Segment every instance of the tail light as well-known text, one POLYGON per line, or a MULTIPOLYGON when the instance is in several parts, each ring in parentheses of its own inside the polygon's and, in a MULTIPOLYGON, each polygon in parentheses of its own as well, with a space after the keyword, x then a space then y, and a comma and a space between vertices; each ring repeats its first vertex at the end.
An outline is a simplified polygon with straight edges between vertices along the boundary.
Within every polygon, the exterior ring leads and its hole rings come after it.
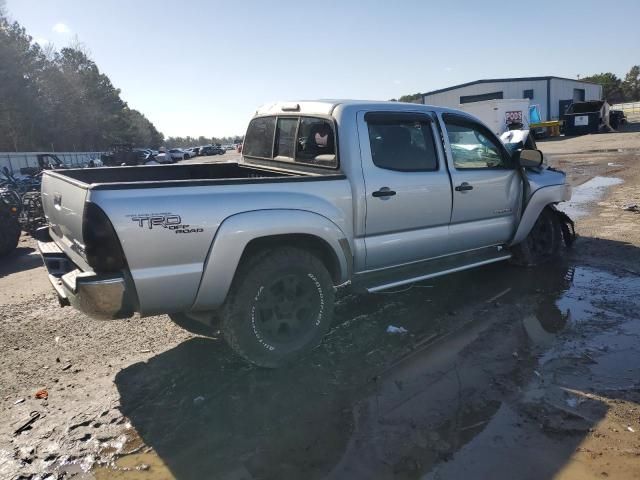
POLYGON ((89 265, 93 268, 96 273, 116 273, 127 267, 126 260, 120 243, 116 233, 112 225, 104 211, 94 203, 89 202, 85 204, 83 220, 83 238, 85 246, 85 257, 89 265))

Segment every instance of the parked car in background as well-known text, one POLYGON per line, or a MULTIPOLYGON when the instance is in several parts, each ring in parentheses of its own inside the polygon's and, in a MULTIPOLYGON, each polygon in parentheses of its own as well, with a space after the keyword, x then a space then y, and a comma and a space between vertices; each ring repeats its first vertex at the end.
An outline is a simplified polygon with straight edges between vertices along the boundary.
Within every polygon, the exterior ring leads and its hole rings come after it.
POLYGON ((189 153, 184 150, 180 148, 169 149, 169 153, 174 161, 177 161, 189 159, 190 157, 189 153))
POLYGON ((200 147, 192 147, 188 149, 187 150, 187 151, 190 155, 192 158, 198 155, 200 147))
POLYGON ((201 155, 211 156, 212 155, 221 155, 226 153, 226 149, 225 151, 221 146, 213 145, 208 145, 201 148, 201 155))
POLYGON ((135 148, 132 150, 136 153, 139 163, 143 164, 149 161, 153 160, 154 155, 151 149, 141 148, 135 148))
POLYGON ((42 193, 51 239, 39 247, 62 305, 69 303, 92 317, 105 319, 167 314, 179 325, 198 325, 213 335, 219 328, 235 352, 260 366, 277 367, 314 347, 331 327, 336 286, 349 284, 356 291, 376 292, 474 267, 511 259, 524 266, 553 261, 563 243, 572 243, 571 220, 556 208, 557 203, 570 200, 571 189, 563 172, 545 166, 540 150, 521 150, 510 153, 486 125, 464 112, 432 106, 391 102, 321 101, 296 103, 294 114, 290 102, 271 104, 258 110, 248 126, 242 160, 238 163, 203 163, 158 167, 43 171, 42 193))
POLYGON ((161 148, 158 154, 154 156, 154 160, 158 163, 163 164, 171 164, 177 162, 173 158, 170 152, 168 151, 163 148, 161 148))
POLYGON ((626 123, 627 121, 624 111, 620 110, 609 110, 609 123, 612 128, 616 130, 626 123))
POLYGON ((119 166, 126 165, 133 166, 145 163, 144 153, 140 153, 140 149, 134 149, 131 144, 113 144, 109 151, 102 154, 100 158, 104 166, 119 166))

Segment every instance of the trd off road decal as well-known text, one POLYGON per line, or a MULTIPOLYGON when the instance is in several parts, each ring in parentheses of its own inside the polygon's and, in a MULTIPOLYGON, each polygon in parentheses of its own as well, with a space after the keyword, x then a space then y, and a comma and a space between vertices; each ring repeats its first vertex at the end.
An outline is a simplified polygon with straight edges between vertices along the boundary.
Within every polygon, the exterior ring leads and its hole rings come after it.
POLYGON ((201 227, 182 223, 182 218, 178 215, 170 213, 154 213, 150 214, 136 214, 126 215, 134 222, 136 222, 139 227, 151 230, 159 228, 162 228, 170 230, 177 234, 201 233, 205 230, 201 227))

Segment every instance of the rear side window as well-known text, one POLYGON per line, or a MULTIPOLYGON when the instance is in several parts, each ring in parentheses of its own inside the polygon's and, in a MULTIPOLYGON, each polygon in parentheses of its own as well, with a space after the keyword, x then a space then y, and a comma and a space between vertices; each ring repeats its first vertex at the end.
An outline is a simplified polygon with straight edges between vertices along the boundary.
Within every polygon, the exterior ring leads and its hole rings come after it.
POLYGON ((252 120, 247 131, 243 151, 245 156, 331 168, 338 168, 335 132, 331 121, 326 119, 314 117, 306 117, 274 116, 272 117, 260 117, 252 120))
POLYGON ((249 125, 243 147, 243 153, 248 156, 263 158, 271 158, 273 145, 276 117, 260 117, 252 120, 249 125))
POLYGON ((437 156, 431 124, 428 120, 410 119, 386 119, 382 118, 367 120, 373 162, 377 167, 390 170, 403 171, 435 171, 438 167, 437 156))

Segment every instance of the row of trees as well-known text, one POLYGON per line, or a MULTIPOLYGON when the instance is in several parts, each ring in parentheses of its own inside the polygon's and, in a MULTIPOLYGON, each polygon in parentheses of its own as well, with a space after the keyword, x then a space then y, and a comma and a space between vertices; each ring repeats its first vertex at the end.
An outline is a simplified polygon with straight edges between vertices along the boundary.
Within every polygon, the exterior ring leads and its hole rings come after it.
POLYGON ((188 136, 186 137, 168 137, 165 142, 168 148, 184 148, 214 144, 231 144, 242 143, 243 139, 242 137, 203 137, 205 136, 193 137, 188 136))
POLYGON ((132 143, 139 145, 160 146, 163 142, 163 136, 143 114, 131 108, 121 99, 119 89, 115 88, 108 77, 102 73, 82 48, 66 48, 56 51, 50 46, 44 49, 36 43, 17 22, 10 22, 0 9, 0 151, 75 150, 103 150, 115 143, 132 143))
POLYGON ((394 101, 410 103, 422 103, 423 94, 421 93, 417 93, 409 95, 404 95, 395 100, 395 98, 390 100, 390 101, 394 101))
POLYGON ((594 82, 603 86, 603 98, 610 103, 614 103, 640 101, 640 65, 634 65, 629 71, 622 80, 613 73, 609 72, 601 73, 582 78, 582 80, 594 82))

